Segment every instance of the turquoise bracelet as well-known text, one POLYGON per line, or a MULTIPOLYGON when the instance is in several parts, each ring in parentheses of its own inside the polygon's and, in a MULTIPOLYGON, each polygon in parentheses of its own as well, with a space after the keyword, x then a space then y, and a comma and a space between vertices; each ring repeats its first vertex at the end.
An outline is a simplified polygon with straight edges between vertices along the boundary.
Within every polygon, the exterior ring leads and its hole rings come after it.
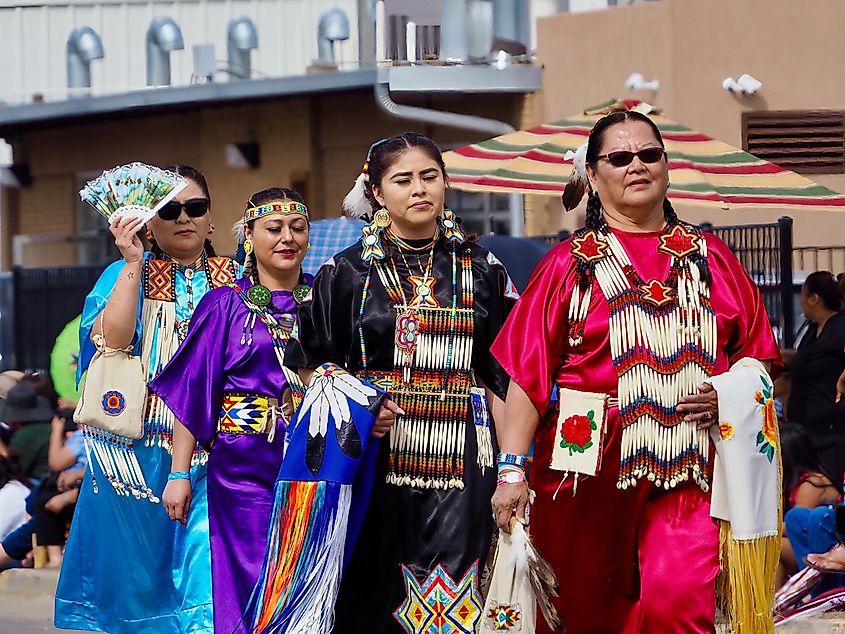
POLYGON ((177 480, 190 480, 190 473, 182 471, 183 472, 171 472, 168 476, 168 481, 177 480))

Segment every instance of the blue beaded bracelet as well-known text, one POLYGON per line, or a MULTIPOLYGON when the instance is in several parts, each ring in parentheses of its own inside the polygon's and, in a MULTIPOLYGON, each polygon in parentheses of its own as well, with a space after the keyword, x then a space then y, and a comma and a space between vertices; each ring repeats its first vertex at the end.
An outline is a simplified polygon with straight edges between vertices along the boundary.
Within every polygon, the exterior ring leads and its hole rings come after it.
POLYGON ((512 465, 524 468, 528 461, 528 456, 526 455, 503 452, 498 454, 497 461, 499 466, 512 465))
POLYGON ((177 480, 190 480, 190 473, 182 471, 183 472, 171 472, 168 476, 168 481, 177 480))

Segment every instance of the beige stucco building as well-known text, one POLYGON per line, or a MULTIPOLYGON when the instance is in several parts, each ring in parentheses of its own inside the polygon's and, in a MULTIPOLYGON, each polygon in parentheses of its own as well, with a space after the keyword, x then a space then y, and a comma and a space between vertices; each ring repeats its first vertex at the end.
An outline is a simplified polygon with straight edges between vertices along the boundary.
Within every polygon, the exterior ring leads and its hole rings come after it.
MULTIPOLYGON (((609 98, 639 98, 661 108, 668 118, 737 147, 743 147, 742 120, 744 112, 783 110, 845 110, 845 38, 841 37, 845 19, 845 4, 828 0, 667 0, 592 12, 555 15, 538 20, 538 58, 544 68, 542 93, 535 96, 536 123, 563 118, 609 98), (736 79, 746 72, 762 82, 762 88, 754 95, 737 95, 721 87, 727 77, 736 79), (659 81, 659 90, 631 91, 623 85, 632 72, 659 81)), ((838 212, 813 213, 788 211, 795 220, 795 242, 799 245, 840 245, 845 237, 845 214, 838 212)), ((784 214, 779 209, 729 213, 676 206, 683 217, 693 221, 711 220, 714 224, 741 224, 770 221, 784 214)), ((526 220, 526 233, 542 233, 557 229, 562 207, 558 199, 536 197, 525 207, 531 211, 526 220)), ((845 163, 838 173, 804 175, 838 192, 845 192, 845 163)), ((573 226, 575 216, 563 219, 563 227, 573 226)), ((845 145, 842 128, 838 129, 839 143, 845 145)))

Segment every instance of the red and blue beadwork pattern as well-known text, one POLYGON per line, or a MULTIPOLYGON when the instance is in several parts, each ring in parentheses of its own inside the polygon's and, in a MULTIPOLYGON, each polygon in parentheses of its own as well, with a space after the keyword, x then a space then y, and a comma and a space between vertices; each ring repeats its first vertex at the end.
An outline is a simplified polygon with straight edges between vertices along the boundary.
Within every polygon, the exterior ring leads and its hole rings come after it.
POLYGON ((108 416, 118 416, 126 409, 126 401, 124 395, 116 390, 110 390, 103 394, 101 402, 103 410, 108 416))

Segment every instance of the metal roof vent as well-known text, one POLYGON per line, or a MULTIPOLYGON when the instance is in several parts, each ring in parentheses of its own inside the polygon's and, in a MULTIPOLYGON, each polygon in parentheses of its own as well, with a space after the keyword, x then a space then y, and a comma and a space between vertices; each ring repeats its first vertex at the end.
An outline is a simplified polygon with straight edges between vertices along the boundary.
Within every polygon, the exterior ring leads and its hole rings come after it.
POLYGON ((185 49, 181 30, 177 23, 170 17, 156 17, 150 24, 146 36, 147 86, 162 86, 171 84, 171 74, 170 55, 172 51, 185 49))
MULTIPOLYGON (((70 33, 67 40, 67 85, 69 89, 82 88, 91 88, 91 81, 90 62, 95 59, 101 59, 105 56, 101 37, 89 25, 73 29, 70 33)), ((69 97, 75 96, 73 91, 69 91, 69 97)))
POLYGON ((350 36, 350 30, 348 17, 343 10, 336 8, 327 12, 321 16, 318 27, 318 60, 320 64, 331 65, 335 65, 335 59, 334 42, 348 40, 350 36))
POLYGON ((228 28, 228 70, 231 78, 238 79, 249 79, 251 75, 251 50, 258 48, 258 37, 255 25, 249 17, 241 16, 233 18, 229 23, 228 28))

